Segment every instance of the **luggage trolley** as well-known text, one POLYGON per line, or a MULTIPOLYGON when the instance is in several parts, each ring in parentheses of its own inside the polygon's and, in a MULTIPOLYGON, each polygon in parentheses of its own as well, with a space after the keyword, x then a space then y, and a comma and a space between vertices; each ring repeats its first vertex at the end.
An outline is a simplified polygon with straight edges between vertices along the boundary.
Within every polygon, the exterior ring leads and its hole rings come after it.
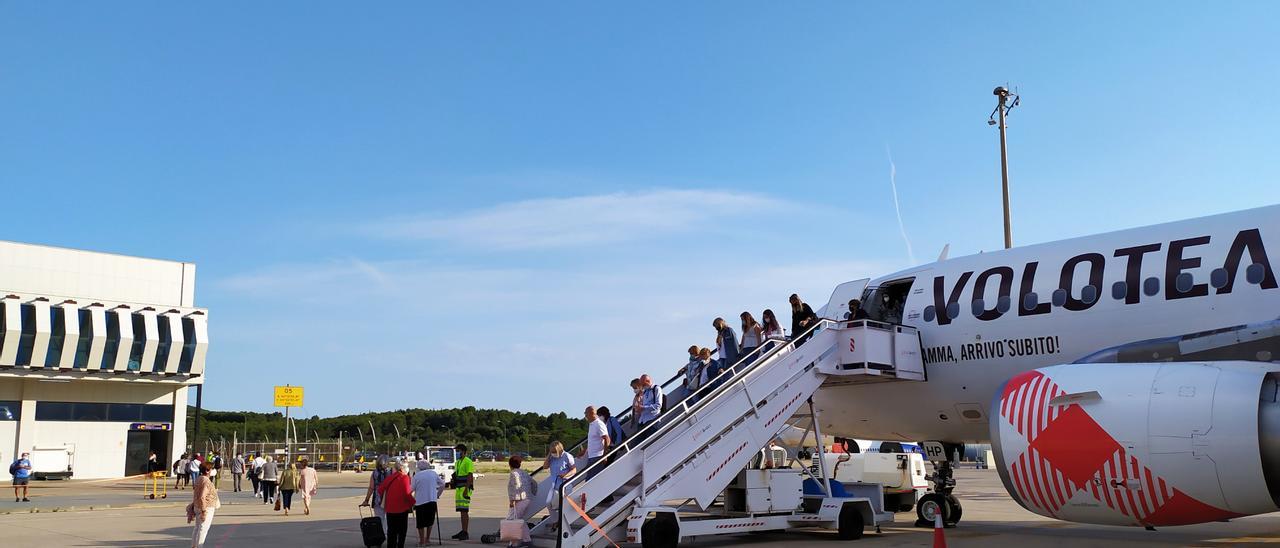
POLYGON ((153 500, 158 498, 163 499, 167 498, 167 473, 164 471, 155 471, 143 474, 144 494, 144 498, 153 500))

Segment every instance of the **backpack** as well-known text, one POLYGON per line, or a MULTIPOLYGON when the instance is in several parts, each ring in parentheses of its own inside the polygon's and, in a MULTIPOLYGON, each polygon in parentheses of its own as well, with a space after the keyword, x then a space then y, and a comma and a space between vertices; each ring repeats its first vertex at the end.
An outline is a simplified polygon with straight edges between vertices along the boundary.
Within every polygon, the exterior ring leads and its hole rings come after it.
POLYGON ((11 476, 16 475, 19 467, 19 460, 15 460, 11 464, 9 468, 9 473, 11 476))

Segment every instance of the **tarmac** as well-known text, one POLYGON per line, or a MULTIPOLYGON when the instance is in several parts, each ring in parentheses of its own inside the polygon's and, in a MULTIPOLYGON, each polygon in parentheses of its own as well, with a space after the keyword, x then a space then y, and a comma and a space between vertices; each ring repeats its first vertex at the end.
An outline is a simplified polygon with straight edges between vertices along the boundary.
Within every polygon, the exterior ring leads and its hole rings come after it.
MULTIPOLYGON (((0 546, 82 547, 91 546, 190 547, 191 526, 186 523, 183 508, 190 501, 191 491, 168 491, 168 499, 154 500, 143 499, 141 480, 105 482, 33 482, 32 503, 17 503, 1 498, 0 513, 0 546)), ((1004 492, 995 471, 964 469, 957 471, 958 493, 964 508, 964 519, 957 528, 945 530, 949 547, 981 546, 1203 546, 1280 544, 1280 513, 1215 523, 1147 531, 1142 529, 1072 524, 1041 517, 1022 509, 1004 492)), ((229 480, 222 482, 222 508, 217 512, 206 547, 266 546, 360 547, 358 507, 370 474, 347 472, 320 475, 321 488, 310 516, 301 515, 301 502, 295 498, 295 512, 286 517, 252 496, 252 492, 232 493, 229 480)), ((442 531, 432 533, 432 544, 441 536, 446 545, 479 545, 479 534, 498 530, 498 521, 506 514, 505 475, 491 474, 479 480, 472 512, 471 541, 464 543, 448 539, 460 526, 446 495, 441 514, 442 531)), ((797 531, 785 533, 735 535, 692 539, 682 544, 699 546, 826 547, 838 541, 830 531, 797 531)), ((903 513, 878 533, 870 529, 857 545, 880 547, 932 546, 932 530, 913 527, 914 513, 903 513)), ((417 543, 411 520, 410 547, 417 543)))

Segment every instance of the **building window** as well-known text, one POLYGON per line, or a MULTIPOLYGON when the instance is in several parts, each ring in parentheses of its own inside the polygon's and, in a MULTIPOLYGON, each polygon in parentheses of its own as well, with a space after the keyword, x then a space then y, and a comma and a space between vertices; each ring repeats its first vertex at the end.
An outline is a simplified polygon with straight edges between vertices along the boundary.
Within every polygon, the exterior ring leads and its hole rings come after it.
POLYGON ((73 368, 80 369, 87 369, 90 351, 94 334, 94 325, 92 319, 92 313, 86 309, 78 310, 79 334, 73 368))
POLYGON ((172 345, 172 335, 170 327, 170 318, 162 316, 157 318, 158 336, 158 341, 157 350, 153 367, 153 371, 158 372, 163 372, 169 359, 170 349, 172 345))
POLYGON ((51 332, 45 362, 45 367, 59 367, 63 348, 65 341, 65 310, 60 307, 50 307, 51 332))
POLYGON ((142 355, 146 340, 146 336, 145 319, 143 315, 135 313, 131 315, 134 337, 128 360, 127 367, 129 371, 140 371, 142 355))
MULTIPOLYGON (((172 422, 173 418, 172 406, 161 404, 92 403, 88 402, 42 402, 36 402, 36 420, 41 421, 117 422, 172 422)), ((6 402, 0 402, 1 407, 6 402)))
POLYGON ((120 340, 119 315, 113 311, 107 311, 105 315, 106 317, 106 342, 104 351, 99 368, 102 370, 109 370, 114 368, 117 353, 119 348, 120 340))
POLYGON ((36 313, 35 306, 30 304, 22 304, 20 307, 21 328, 17 355, 15 364, 19 366, 28 366, 31 364, 36 332, 36 313))
POLYGON ((190 373, 191 371, 196 345, 196 339, 194 319, 185 317, 181 319, 184 341, 180 358, 179 369, 179 373, 190 373))
POLYGON ((21 401, 0 401, 0 421, 16 421, 21 419, 21 401))

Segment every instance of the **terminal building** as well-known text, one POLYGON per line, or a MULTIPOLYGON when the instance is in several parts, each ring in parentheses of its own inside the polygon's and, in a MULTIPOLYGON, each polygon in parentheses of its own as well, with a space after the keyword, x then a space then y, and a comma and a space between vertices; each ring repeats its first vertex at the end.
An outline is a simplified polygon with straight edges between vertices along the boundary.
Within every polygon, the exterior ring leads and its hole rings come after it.
MULTIPOLYGON (((155 451, 166 466, 185 450, 188 388, 203 384, 208 339, 206 310, 194 306, 195 264, 10 242, 0 242, 0 461, 8 463, 24 452, 32 452, 35 472, 57 475, 45 468, 68 468, 72 477, 82 479, 124 477, 144 472, 150 451, 155 451)), ((8 480, 8 466, 1 472, 8 480)))

